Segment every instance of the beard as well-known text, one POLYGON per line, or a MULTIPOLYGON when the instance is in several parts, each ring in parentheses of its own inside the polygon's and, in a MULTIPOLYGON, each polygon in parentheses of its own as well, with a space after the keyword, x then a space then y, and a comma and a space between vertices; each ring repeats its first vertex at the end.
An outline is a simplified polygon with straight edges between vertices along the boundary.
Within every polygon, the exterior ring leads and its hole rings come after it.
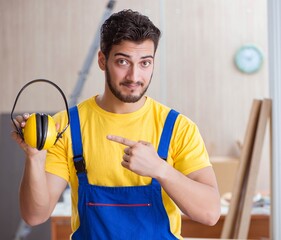
MULTIPOLYGON (((117 87, 112 84, 112 79, 109 71, 107 66, 106 65, 105 71, 106 77, 106 81, 109 88, 113 95, 118 99, 123 102, 128 103, 133 103, 137 102, 143 97, 147 90, 149 86, 151 81, 152 75, 151 76, 148 84, 138 95, 126 94, 122 94, 122 92, 117 89, 117 87)), ((124 84, 128 83, 132 83, 132 81, 128 80, 124 80, 124 84)), ((144 85, 140 82, 136 82, 141 86, 143 86, 144 85)))

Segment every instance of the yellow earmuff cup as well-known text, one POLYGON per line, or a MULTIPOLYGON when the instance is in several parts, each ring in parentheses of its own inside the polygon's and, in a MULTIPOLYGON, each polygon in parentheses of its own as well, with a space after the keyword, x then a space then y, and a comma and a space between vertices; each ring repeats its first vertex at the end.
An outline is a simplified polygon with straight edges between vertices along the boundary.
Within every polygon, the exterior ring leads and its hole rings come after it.
POLYGON ((38 148, 37 143, 42 141, 42 140, 46 141, 45 142, 42 148, 46 150, 53 146, 56 140, 57 134, 55 123, 51 116, 47 115, 48 119, 46 126, 42 126, 42 130, 43 132, 38 135, 42 136, 46 135, 46 139, 40 139, 38 142, 37 124, 38 124, 36 120, 36 113, 32 113, 26 122, 26 124, 23 130, 23 134, 25 142, 30 146, 34 148, 38 148), (42 133, 47 130, 46 134, 42 133))
POLYGON ((43 149, 47 149, 46 150, 50 148, 55 144, 57 136, 57 132, 55 123, 53 119, 49 114, 48 117, 48 129, 46 138, 45 143, 43 147, 43 149))
POLYGON ((34 113, 30 115, 30 116, 26 122, 26 124, 23 130, 24 139, 27 144, 32 147, 35 148, 37 147, 37 140, 36 123, 36 114, 34 113))

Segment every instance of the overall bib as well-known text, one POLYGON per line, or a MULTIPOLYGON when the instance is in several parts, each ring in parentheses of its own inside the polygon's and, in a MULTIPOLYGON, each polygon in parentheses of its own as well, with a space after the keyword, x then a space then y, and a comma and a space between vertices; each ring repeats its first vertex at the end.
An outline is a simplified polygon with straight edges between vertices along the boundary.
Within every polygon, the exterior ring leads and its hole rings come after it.
MULTIPOLYGON (((79 185, 78 190, 78 210, 80 221, 80 225, 76 231, 72 235, 73 240, 153 240, 178 239, 170 232, 170 226, 168 217, 162 201, 161 187, 157 180, 153 179, 149 185, 141 186, 108 187, 89 184, 83 154, 79 116, 77 106, 70 108, 70 120, 74 163, 77 173, 79 185)), ((177 111, 171 110, 168 115, 162 133, 158 149, 158 154, 162 159, 166 160, 171 137, 175 121, 178 115, 177 111)))

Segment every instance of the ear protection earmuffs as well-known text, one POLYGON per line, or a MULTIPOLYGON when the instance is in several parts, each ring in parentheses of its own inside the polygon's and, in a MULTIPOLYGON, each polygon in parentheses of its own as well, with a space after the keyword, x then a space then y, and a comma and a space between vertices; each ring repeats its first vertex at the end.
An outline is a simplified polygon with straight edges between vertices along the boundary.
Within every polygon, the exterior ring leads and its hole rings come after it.
POLYGON ((44 79, 36 79, 31 81, 25 85, 23 87, 18 94, 15 101, 11 114, 11 119, 18 133, 25 142, 32 147, 40 150, 44 149, 48 149, 54 145, 62 135, 65 131, 69 125, 70 120, 68 106, 66 98, 62 90, 54 83, 48 80, 44 79), (27 120, 24 128, 23 129, 17 126, 13 118, 13 113, 17 102, 20 95, 25 88, 30 85, 38 82, 43 82, 48 83, 56 87, 61 94, 64 100, 66 108, 68 118, 68 122, 65 128, 61 132, 57 132, 55 122, 51 116, 43 113, 32 113, 27 120))

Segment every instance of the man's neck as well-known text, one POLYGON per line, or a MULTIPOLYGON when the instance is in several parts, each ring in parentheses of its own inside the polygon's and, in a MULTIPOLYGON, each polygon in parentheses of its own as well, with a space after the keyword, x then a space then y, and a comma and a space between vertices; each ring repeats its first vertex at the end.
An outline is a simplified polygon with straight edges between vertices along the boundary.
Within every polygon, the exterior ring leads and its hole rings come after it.
POLYGON ((134 103, 127 103, 123 102, 118 99, 114 97, 107 96, 104 94, 102 95, 98 95, 95 100, 98 106, 102 108, 103 110, 114 113, 121 114, 129 113, 134 112, 138 110, 145 104, 146 98, 144 95, 139 101, 138 101, 134 103))

